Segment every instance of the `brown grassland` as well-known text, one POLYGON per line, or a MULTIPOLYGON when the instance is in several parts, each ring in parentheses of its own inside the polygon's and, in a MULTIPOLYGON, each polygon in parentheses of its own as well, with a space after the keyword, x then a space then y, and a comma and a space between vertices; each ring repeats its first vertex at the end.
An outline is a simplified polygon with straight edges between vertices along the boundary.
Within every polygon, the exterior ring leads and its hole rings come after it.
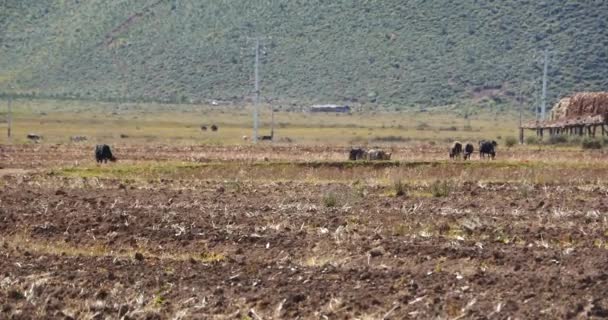
MULTIPOLYGON (((0 137, 0 282, 0 318, 29 319, 326 319, 599 318, 608 316, 605 263, 608 257, 608 155, 602 150, 583 150, 578 147, 521 146, 505 147, 504 139, 516 135, 517 118, 512 115, 481 112, 467 121, 448 108, 442 110, 314 115, 298 112, 276 111, 276 142, 254 145, 241 137, 250 134, 250 108, 39 101, 15 101, 13 141, 0 137), (448 160, 447 146, 453 139, 476 141, 483 138, 499 141, 497 159, 448 160), (391 162, 346 162, 350 145, 380 146, 392 151, 391 162), (97 165, 92 158, 95 143, 110 143, 119 162, 97 165), (27 142, 24 136, 31 131, 44 136, 40 143, 27 142), (219 132, 201 131, 200 125, 219 124, 219 132), (76 143, 68 141, 74 135, 88 136, 88 141, 76 143)), ((269 130, 269 112, 263 112, 263 133, 269 130)))

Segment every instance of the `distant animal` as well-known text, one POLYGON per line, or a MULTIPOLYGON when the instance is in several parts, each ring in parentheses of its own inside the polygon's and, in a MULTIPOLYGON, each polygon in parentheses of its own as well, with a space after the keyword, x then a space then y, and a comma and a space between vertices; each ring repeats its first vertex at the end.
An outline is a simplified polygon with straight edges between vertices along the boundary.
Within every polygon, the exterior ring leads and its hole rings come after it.
POLYGON ((218 126, 214 124, 211 126, 211 130, 215 132, 216 131, 218 131, 218 126))
POLYGON ((77 142, 86 141, 87 139, 87 137, 85 136, 71 136, 70 139, 73 142, 77 142))
POLYGON ((129 137, 129 135, 125 134, 121 134, 118 136, 122 139, 130 138, 129 137))
POLYGON ((248 141, 249 139, 249 137, 245 135, 243 137, 242 135, 242 139, 245 141, 248 141))
POLYGON ((271 141, 273 140, 273 136, 274 134, 273 130, 271 130, 271 134, 269 135, 261 136, 261 140, 266 140, 271 141))
POLYGON ((450 150, 449 155, 450 159, 460 158, 461 154, 463 150, 462 145, 462 143, 455 141, 450 148, 450 150))
POLYGON ((207 129, 207 126, 204 126, 204 125, 199 128, 203 131, 207 131, 208 127, 207 129))
POLYGON ((366 151, 362 148, 351 148, 350 152, 349 153, 349 160, 353 161, 358 160, 365 159, 367 155, 367 151, 366 151))
POLYGON ((109 146, 105 144, 101 144, 103 145, 97 145, 95 151, 95 156, 97 163, 107 163, 108 160, 112 162, 113 162, 117 161, 116 157, 114 157, 109 146))
POLYGON ((469 143, 467 143, 464 148, 464 158, 465 160, 470 159, 471 155, 474 151, 474 147, 473 144, 469 143))
POLYGON ((367 160, 371 161, 378 160, 390 160, 392 154, 379 149, 372 149, 368 151, 367 152, 367 160))
POLYGON ((485 158, 485 156, 488 156, 492 158, 490 159, 494 159, 496 154, 495 150, 497 146, 497 144, 495 140, 489 141, 482 140, 479 142, 480 152, 480 158, 485 158))
POLYGON ((30 134, 27 134, 27 139, 33 141, 37 143, 38 141, 42 139, 42 136, 37 134, 32 133, 28 133, 30 134))

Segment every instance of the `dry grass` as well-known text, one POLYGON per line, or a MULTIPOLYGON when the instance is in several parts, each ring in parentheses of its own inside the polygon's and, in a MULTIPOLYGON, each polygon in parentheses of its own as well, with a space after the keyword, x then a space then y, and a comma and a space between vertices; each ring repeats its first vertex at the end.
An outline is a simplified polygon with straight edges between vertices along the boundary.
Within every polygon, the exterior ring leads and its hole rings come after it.
POLYGON ((172 253, 168 252, 157 253, 145 248, 140 248, 136 249, 125 247, 115 248, 100 244, 92 245, 73 245, 65 242, 50 240, 36 239, 24 232, 0 238, 9 248, 23 250, 44 255, 57 255, 75 257, 79 256, 92 257, 135 258, 137 254, 141 254, 145 258, 174 261, 194 261, 204 263, 213 263, 223 261, 225 258, 224 254, 203 250, 199 253, 176 252, 172 253))
MULTIPOLYGON (((33 132, 43 135, 45 143, 68 143, 70 136, 81 135, 89 136, 91 142, 155 143, 223 145, 250 144, 241 138, 252 134, 251 107, 233 106, 214 107, 198 105, 121 104, 83 101, 17 100, 13 104, 14 116, 13 129, 14 143, 26 143, 25 134, 33 132), (217 124, 220 128, 218 132, 201 131, 199 126, 217 124), (120 139, 121 134, 127 135, 128 139, 120 139)), ((279 142, 286 137, 298 144, 336 144, 340 145, 359 144, 392 143, 406 143, 411 140, 444 142, 455 138, 462 141, 484 139, 516 134, 517 119, 511 114, 503 114, 499 120, 489 113, 483 113, 470 119, 471 130, 463 130, 469 123, 451 109, 441 108, 434 111, 421 113, 411 110, 400 112, 368 112, 348 114, 312 114, 304 112, 275 112, 275 136, 279 142), (392 137, 388 141, 381 137, 392 137), (420 123, 426 124, 423 128, 420 123)), ((260 135, 270 131, 270 106, 262 106, 260 135)), ((0 143, 7 143, 6 136, 0 136, 0 143)), ((0 128, 3 132, 6 124, 2 123, 0 128)))
POLYGON ((565 162, 513 161, 486 161, 464 162, 436 161, 404 162, 380 162, 360 163, 333 161, 293 162, 280 161, 270 162, 249 162, 235 161, 200 163, 166 161, 168 162, 149 162, 125 163, 108 166, 79 166, 51 170, 49 174, 77 178, 105 178, 125 180, 144 181, 155 179, 202 181, 216 180, 267 183, 276 182, 301 181, 314 184, 318 183, 364 181, 377 184, 390 185, 397 179, 409 185, 428 185, 437 180, 443 180, 458 184, 465 182, 483 183, 512 182, 543 184, 566 183, 578 185, 591 184, 603 185, 608 178, 608 165, 593 162, 589 163, 565 162))

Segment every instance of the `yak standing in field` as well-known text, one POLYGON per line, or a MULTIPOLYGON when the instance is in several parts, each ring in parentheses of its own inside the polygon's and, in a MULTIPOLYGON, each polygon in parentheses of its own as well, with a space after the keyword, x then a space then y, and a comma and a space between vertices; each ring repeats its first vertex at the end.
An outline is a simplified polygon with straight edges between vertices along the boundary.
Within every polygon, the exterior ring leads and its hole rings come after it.
POLYGON ((36 143, 37 143, 44 138, 40 135, 34 133, 30 133, 26 135, 27 139, 32 141, 36 143))
POLYGON ((495 150, 497 146, 497 142, 493 140, 489 141, 482 140, 479 142, 480 152, 480 159, 485 157, 486 155, 490 157, 493 159, 495 158, 496 152, 495 150))
POLYGON ((377 160, 390 160, 392 153, 390 153, 380 149, 374 149, 366 150, 362 148, 351 148, 349 155, 349 160, 353 161, 358 160, 376 161, 377 160))
POLYGON ((362 148, 351 148, 349 155, 349 160, 353 161, 358 160, 365 159, 367 154, 367 152, 362 148))
POLYGON ((97 163, 107 163, 108 160, 112 162, 118 161, 117 160, 117 158, 113 156, 113 155, 109 146, 105 144, 101 145, 97 145, 95 151, 95 156, 97 163))
POLYGON ((469 159, 470 160, 471 155, 474 151, 474 147, 473 144, 469 143, 468 142, 465 146, 464 151, 464 158, 465 160, 469 159))
POLYGON ((372 149, 367 152, 367 160, 371 161, 378 160, 390 160, 392 154, 379 149, 372 149))
POLYGON ((453 159, 460 158, 461 154, 463 150, 462 145, 462 143, 455 141, 452 145, 450 149, 449 155, 450 159, 453 159))

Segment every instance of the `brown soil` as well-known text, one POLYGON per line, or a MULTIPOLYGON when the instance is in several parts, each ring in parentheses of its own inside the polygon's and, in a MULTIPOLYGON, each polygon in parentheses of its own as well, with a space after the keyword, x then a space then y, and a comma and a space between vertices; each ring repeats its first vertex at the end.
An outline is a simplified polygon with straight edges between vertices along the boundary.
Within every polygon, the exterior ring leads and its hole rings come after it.
MULTIPOLYGON (((28 319, 33 318, 155 319, 174 318, 288 319, 475 318, 565 318, 608 317, 605 264, 608 259, 607 189, 604 185, 484 183, 454 182, 444 192, 433 198, 433 186, 410 184, 402 197, 392 196, 392 186, 354 182, 345 183, 269 182, 222 182, 200 179, 195 188, 186 182, 167 185, 160 179, 139 186, 107 179, 103 188, 65 183, 40 183, 49 178, 43 172, 0 175, 0 299, 0 318, 28 319)), ((36 156, 13 150, 7 156, 19 160, 36 156)), ((50 155, 33 161, 61 163, 50 155)))

